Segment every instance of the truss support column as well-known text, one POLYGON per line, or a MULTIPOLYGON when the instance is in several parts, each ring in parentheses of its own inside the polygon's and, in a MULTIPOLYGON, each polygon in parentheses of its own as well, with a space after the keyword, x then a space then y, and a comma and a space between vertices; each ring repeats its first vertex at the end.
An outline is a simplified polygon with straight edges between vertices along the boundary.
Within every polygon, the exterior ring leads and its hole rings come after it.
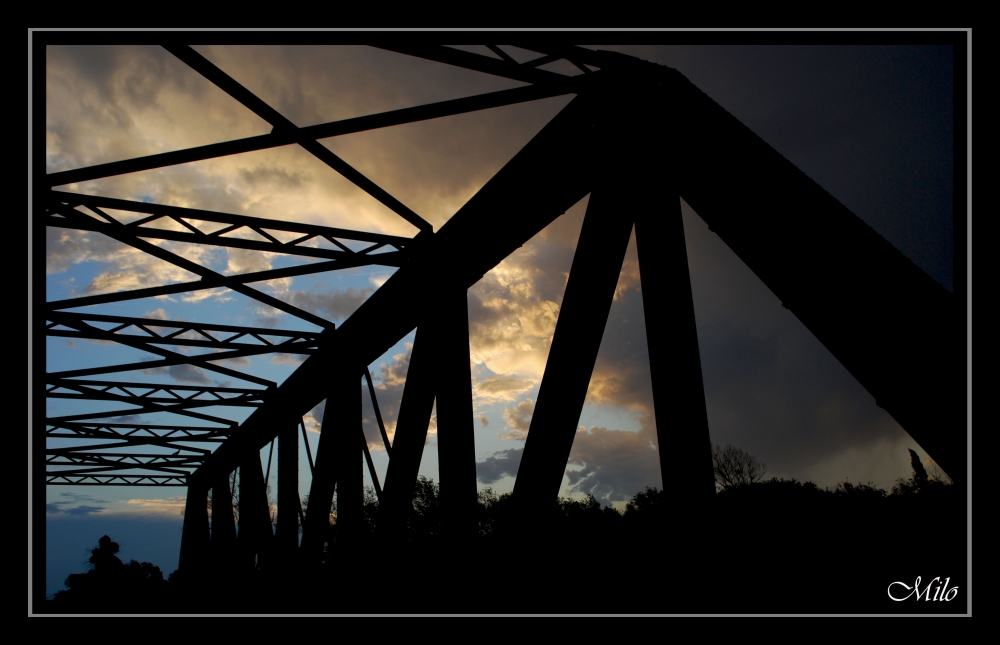
POLYGON ((294 422, 285 424, 278 436, 278 514, 275 538, 276 549, 282 562, 287 564, 293 561, 298 548, 298 476, 299 442, 298 424, 294 422))
POLYGON ((592 193, 578 243, 514 486, 513 497, 527 524, 541 520, 557 499, 600 346, 632 228, 632 213, 618 205, 630 189, 625 177, 602 181, 592 193))
POLYGON ((396 540, 402 538, 412 506, 413 494, 434 403, 433 364, 435 357, 433 353, 433 324, 418 327, 412 349, 392 446, 392 456, 386 473, 378 521, 378 532, 383 539, 396 540))
MULTIPOLYGON (((308 561, 315 563, 322 557, 323 548, 331 536, 330 518, 335 489, 340 477, 339 466, 340 434, 349 434, 354 426, 350 426, 352 403, 361 395, 355 371, 338 366, 332 372, 330 377, 313 474, 306 513, 302 544, 302 555, 308 561), (359 392, 355 398, 351 396, 356 388, 359 392)), ((357 433, 350 435, 353 440, 351 453, 357 454, 357 433)))
POLYGON ((344 379, 339 422, 334 432, 335 460, 335 469, 337 473, 337 507, 336 528, 337 544, 341 561, 346 555, 350 560, 360 540, 363 522, 363 502, 364 466, 363 451, 358 444, 358 435, 363 436, 362 390, 358 371, 352 369, 344 379))
MULTIPOLYGON (((715 482, 705 396, 680 201, 676 192, 669 190, 658 196, 645 190, 631 206, 637 214, 636 233, 656 426, 663 489, 672 491, 670 515, 680 521, 700 525, 715 496, 715 482)), ((647 175, 644 186, 664 185, 662 174, 657 177, 647 175)))
POLYGON ((243 559, 242 567, 251 570, 268 566, 273 540, 273 534, 259 451, 248 446, 240 467, 239 532, 240 551, 243 559))
POLYGON ((467 292, 465 289, 451 289, 442 293, 438 301, 439 318, 436 322, 436 345, 437 433, 439 468, 440 504, 443 534, 454 543, 466 543, 474 537, 477 528, 475 519, 477 499, 475 439, 474 435, 467 292))
POLYGON ((211 520, 212 524, 211 530, 214 573, 218 575, 220 580, 229 580, 233 571, 233 566, 236 561, 238 548, 235 519, 233 509, 233 492, 230 479, 232 472, 213 473, 211 520))
POLYGON ((210 538, 208 508, 208 488, 201 479, 189 478, 186 498, 180 557, 178 569, 185 573, 196 575, 203 574, 210 550, 210 538))
POLYGON ((231 473, 219 473, 214 476, 212 492, 212 542, 219 548, 230 549, 236 544, 236 529, 233 508, 232 490, 230 486, 230 479, 231 473))

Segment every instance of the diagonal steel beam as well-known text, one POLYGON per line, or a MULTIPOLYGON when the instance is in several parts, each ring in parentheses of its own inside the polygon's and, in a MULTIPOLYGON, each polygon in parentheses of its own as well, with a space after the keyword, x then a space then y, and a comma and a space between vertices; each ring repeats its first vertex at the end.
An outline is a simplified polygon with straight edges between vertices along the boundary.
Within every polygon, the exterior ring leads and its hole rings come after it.
POLYGON ((72 452, 70 453, 53 453, 46 457, 46 465, 77 465, 92 464, 106 466, 118 466, 131 468, 163 465, 176 467, 200 464, 203 459, 203 455, 167 455, 151 453, 130 453, 72 452))
MULTIPOLYGON (((246 286, 238 281, 227 281, 231 276, 225 276, 139 238, 134 231, 126 231, 124 226, 112 226, 102 231, 111 238, 134 247, 154 257, 168 262, 211 281, 218 281, 234 291, 291 314, 324 328, 330 327, 334 324, 320 317, 293 306, 278 299, 246 286)), ((51 206, 53 210, 69 218, 90 218, 77 210, 59 204, 51 206)), ((310 267, 315 265, 305 265, 310 267)))
POLYGON ((62 321, 71 321, 76 324, 85 323, 91 328, 103 330, 100 339, 107 339, 107 334, 123 337, 138 343, 135 347, 141 347, 145 344, 198 347, 211 349, 230 350, 269 348, 274 352, 309 354, 316 349, 317 333, 196 323, 184 321, 162 321, 157 319, 64 312, 52 312, 47 316, 46 335, 61 337, 95 339, 97 335, 81 324, 79 329, 58 329, 57 327, 68 327, 62 321), (107 322, 116 323, 115 327, 106 330, 89 324, 92 322, 107 322), (208 332, 226 334, 226 338, 217 338, 208 332), (199 338, 182 337, 187 334, 197 334, 199 338), (156 329, 173 331, 169 333, 157 333, 156 329), (279 342, 272 342, 268 337, 283 339, 279 342), (140 335, 134 331, 141 331, 145 335, 140 335))
POLYGON ((51 473, 45 473, 46 485, 72 485, 76 486, 85 485, 112 486, 160 486, 187 487, 185 475, 135 475, 119 474, 115 475, 99 474, 92 475, 86 474, 73 474, 51 473))
POLYGON ((576 77, 536 86, 523 87, 358 117, 286 131, 275 132, 222 143, 210 144, 187 149, 52 173, 44 177, 46 185, 52 187, 215 158, 294 144, 301 140, 316 140, 449 116, 574 93, 584 89, 583 81, 576 77))
MULTIPOLYGON (((512 497, 527 514, 543 513, 557 500, 610 310, 632 229, 632 218, 619 210, 617 190, 621 183, 604 177, 592 193, 571 268, 513 490, 512 497)), ((614 167, 604 169, 604 174, 619 180, 618 162, 614 167)), ((603 158, 618 159, 617 155, 603 154, 603 158)))
POLYGON ((388 437, 377 400, 375 390, 370 372, 367 365, 365 368, 365 376, 371 401, 376 419, 387 455, 391 457, 391 444, 388 437))
MULTIPOLYGON (((162 45, 167 50, 267 122, 277 130, 299 130, 297 126, 279 113, 216 66, 188 46, 180 45, 162 45)), ((429 223, 317 141, 313 139, 297 139, 297 143, 320 160, 421 231, 429 231, 433 228, 429 223)))
POLYGON ((205 277, 201 280, 97 295, 79 297, 47 302, 45 307, 50 310, 73 308, 151 297, 198 291, 207 289, 227 288, 261 301, 260 296, 269 299, 267 304, 274 302, 280 303, 281 307, 275 307, 302 318, 309 316, 308 321, 323 327, 332 325, 332 323, 244 285, 251 283, 296 276, 307 275, 356 266, 379 264, 365 261, 355 262, 350 259, 313 263, 304 265, 226 276, 219 274, 205 277), (318 321, 325 322, 321 326, 318 321), (251 291, 256 295, 249 295, 251 291))
POLYGON ((149 344, 141 340, 134 340, 125 335, 116 335, 78 320, 62 319, 60 324, 87 331, 93 337, 130 346, 162 356, 165 360, 157 361, 146 361, 129 364, 49 373, 45 378, 68 378, 127 371, 135 369, 152 369, 181 364, 190 364, 205 369, 269 387, 275 386, 275 382, 214 364, 210 361, 231 359, 273 352, 269 347, 258 347, 224 352, 203 354, 198 356, 188 356, 149 344))
POLYGON ((965 480, 967 456, 964 327, 956 299, 862 220, 674 69, 659 68, 663 109, 659 116, 668 124, 685 124, 669 130, 670 155, 683 160, 676 168, 676 189, 689 205, 876 400, 957 483, 965 480))
POLYGON ((235 342, 238 338, 246 336, 256 336, 262 343, 275 345, 259 336, 279 337, 287 339, 276 345, 288 343, 314 343, 320 333, 264 327, 251 327, 197 322, 182 320, 164 320, 152 318, 98 314, 86 312, 60 312, 46 317, 55 324, 60 324, 64 320, 89 321, 116 323, 120 326, 107 331, 116 333, 130 326, 140 326, 153 337, 176 342, 178 335, 188 331, 194 331, 203 336, 217 342, 224 343, 235 342), (158 335, 147 327, 172 328, 178 330, 166 336, 158 335), (216 332, 232 334, 229 338, 217 340, 206 332, 216 332))
POLYGON ((238 422, 211 415, 195 412, 191 408, 215 406, 215 403, 196 403, 178 404, 174 406, 162 406, 151 403, 147 403, 136 408, 85 413, 48 418, 47 422, 54 424, 92 419, 110 419, 123 416, 162 412, 166 412, 210 422, 223 424, 227 423, 235 427, 238 422))
POLYGON ((533 84, 543 84, 564 81, 567 77, 561 74, 531 67, 514 64, 506 60, 500 60, 440 45, 394 45, 381 44, 372 46, 382 49, 494 75, 533 84))
MULTIPOLYGON (((74 468, 66 468, 62 470, 56 470, 46 471, 46 475, 57 474, 64 474, 67 476, 73 476, 114 473, 129 470, 144 470, 140 468, 119 468, 108 466, 92 466, 94 467, 74 468)), ((144 469, 156 473, 169 473, 180 477, 189 476, 189 471, 159 466, 144 469)), ((137 476, 143 473, 127 473, 130 475, 137 476)))
POLYGON ((162 438, 141 436, 131 436, 100 429, 89 429, 82 427, 74 427, 74 423, 64 423, 62 424, 53 424, 57 427, 45 431, 45 438, 52 438, 82 440, 87 439, 127 440, 124 446, 157 446, 174 450, 179 449, 207 454, 212 452, 208 449, 183 445, 187 443, 221 443, 228 434, 202 437, 166 437, 162 438))
MULTIPOLYGON (((326 268, 314 270, 334 270, 368 265, 399 266, 403 261, 403 254, 398 251, 378 253, 358 252, 286 245, 279 242, 265 242, 218 235, 189 232, 181 232, 159 228, 125 225, 135 230, 136 236, 145 239, 160 239, 228 248, 236 248, 299 256, 325 259, 335 261, 324 263, 326 268)), ((112 224, 91 220, 76 219, 68 220, 50 213, 45 222, 47 226, 97 232, 103 232, 112 224)), ((372 246, 371 250, 384 247, 384 243, 372 246)), ((302 236, 301 241, 308 241, 309 236, 302 236)), ((96 213, 97 207, 91 207, 96 213)), ((187 223, 180 219, 181 224, 187 223)))
MULTIPOLYGON (((130 381, 99 381, 72 379, 74 380, 51 378, 46 393, 50 397, 60 396, 56 389, 68 389, 80 395, 104 398, 110 394, 115 400, 128 401, 182 402, 190 400, 211 401, 223 404, 227 403, 262 402, 268 393, 267 389, 237 388, 231 387, 138 382, 130 381), (197 396, 211 395, 215 399, 198 399, 197 396), (141 394, 132 390, 147 390, 141 394), (233 395, 227 398, 224 394, 233 395)), ((66 395, 72 398, 80 398, 73 395, 66 395)))
MULTIPOLYGON (((218 449, 195 476, 208 476, 211 472, 234 468, 243 443, 256 450, 270 441, 286 419, 304 415, 324 397, 324 375, 334 356, 360 366, 370 364, 415 326, 430 291, 442 288, 467 289, 506 257, 587 194, 590 188, 594 145, 606 136, 599 117, 606 108, 606 93, 596 93, 596 85, 595 90, 576 97, 428 241, 425 247, 368 299, 337 331, 325 331, 321 350, 304 362, 276 391, 271 401, 257 410, 242 424, 239 438, 235 437, 218 449)), ((588 76, 594 84, 601 78, 601 72, 588 76)))
MULTIPOLYGON (((190 364, 190 365, 270 387, 277 384, 266 379, 213 364, 209 361, 220 360, 228 360, 270 353, 274 351, 265 348, 242 350, 193 357, 181 355, 170 352, 163 353, 172 357, 161 360, 144 361, 100 367, 71 370, 49 373, 49 377, 69 378, 126 372, 136 370, 151 370, 178 365, 190 364)), ((137 344, 139 348, 152 352, 158 352, 159 348, 137 344)))
POLYGON ((411 352, 393 440, 394 449, 385 475, 383 493, 378 514, 378 532, 383 538, 387 536, 398 539, 402 535, 411 512, 414 491, 435 399, 435 366, 436 332, 433 325, 421 325, 417 330, 411 352))
MULTIPOLYGON (((298 234, 303 237, 287 242, 268 245, 264 250, 273 251, 277 248, 288 247, 316 237, 367 242, 392 246, 401 250, 414 242, 412 238, 283 220, 277 220, 199 209, 173 206, 148 202, 139 202, 109 197, 51 190, 50 194, 54 199, 72 206, 98 207, 166 217, 179 221, 190 219, 230 225, 229 227, 206 233, 200 233, 199 239, 213 239, 242 226, 254 230, 264 229, 298 234)), ((153 221, 144 218, 124 225, 135 227, 140 226, 139 221, 153 221)))
MULTIPOLYGON (((133 443, 131 439, 126 440, 118 443, 79 445, 66 446, 55 448, 46 448, 45 454, 66 454, 78 452, 113 450, 121 448, 130 448, 141 444, 133 443)), ((178 450, 198 452, 204 454, 210 451, 169 444, 162 447, 178 450)), ((124 437, 116 437, 120 440, 124 437)))
MULTIPOLYGON (((106 423, 98 421, 96 422, 77 422, 49 424, 45 431, 46 437, 119 439, 131 442, 160 442, 166 447, 178 442, 220 442, 229 436, 232 431, 232 427, 193 426, 150 424, 106 423)), ((193 450, 211 452, 202 448, 190 448, 193 450)))

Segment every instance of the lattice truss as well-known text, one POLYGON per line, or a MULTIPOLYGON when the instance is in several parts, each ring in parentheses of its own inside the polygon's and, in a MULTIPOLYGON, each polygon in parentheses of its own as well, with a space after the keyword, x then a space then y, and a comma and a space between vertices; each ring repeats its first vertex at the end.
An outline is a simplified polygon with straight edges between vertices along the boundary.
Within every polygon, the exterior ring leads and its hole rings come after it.
MULTIPOLYGON (((633 226, 643 299, 657 440, 672 451, 660 453, 661 472, 671 472, 678 505, 671 516, 693 518, 715 497, 708 424, 680 204, 682 198, 955 482, 966 478, 965 397, 956 385, 964 373, 956 300, 849 210, 675 70, 622 55, 573 47, 518 45, 540 56, 520 65, 500 46, 488 46, 494 57, 441 46, 382 47, 405 54, 520 81, 523 87, 299 128, 189 47, 166 49, 272 126, 269 134, 49 174, 40 216, 47 226, 98 232, 198 276, 193 282, 48 302, 45 314, 48 335, 123 345, 157 355, 156 360, 48 373, 44 384, 48 398, 79 401, 80 410, 46 419, 46 481, 51 484, 186 485, 187 491, 181 568, 190 566, 209 551, 208 491, 230 494, 230 474, 240 471, 240 539, 248 566, 267 560, 275 543, 286 555, 298 549, 317 559, 328 536, 329 510, 336 489, 338 545, 361 539, 363 479, 357 452, 363 452, 380 505, 377 532, 403 536, 433 407, 436 411, 442 525, 457 535, 475 532, 476 479, 467 289, 585 196, 590 195, 512 492, 515 507, 534 513, 556 498, 565 471, 633 226), (418 230, 408 238, 55 191, 68 184, 288 145, 298 145, 418 230), (320 139, 558 96, 576 96, 438 230, 324 146, 320 139), (71 310, 132 299, 223 287, 311 324, 317 332, 134 318, 71 310), (253 283, 365 265, 393 266, 397 270, 340 325, 262 292, 253 283), (301 256, 309 262, 290 267, 226 276, 149 240, 165 240, 301 256), (416 328, 391 446, 367 367, 416 328), (119 381, 123 372, 192 366, 249 383, 245 388, 119 381), (326 399, 317 457, 307 452, 312 479, 308 514, 299 511, 297 457, 303 416, 326 399), (281 384, 221 362, 272 353, 300 354, 304 361, 281 384), (360 378, 364 377, 390 463, 380 484, 362 430, 360 378), (286 509, 272 532, 265 490, 272 466, 261 469, 261 450, 278 443, 278 509, 286 509), (140 424, 121 416, 167 412, 177 423, 140 424), (580 71, 563 75, 540 67, 565 60, 580 71)), ((222 513, 210 539, 228 544, 237 537, 231 513, 222 513)))
MULTIPOLYGON (((240 432, 240 425, 218 410, 258 407, 267 402, 278 384, 257 375, 222 365, 228 359, 279 354, 306 356, 316 353, 323 334, 289 330, 117 316, 99 313, 99 306, 135 299, 226 288, 326 330, 334 330, 333 322, 254 288, 251 283, 371 265, 402 267, 433 229, 430 224, 317 141, 324 138, 486 109, 577 92, 601 64, 592 60, 590 68, 568 53, 535 47, 541 56, 521 65, 499 46, 490 45, 494 58, 442 46, 381 48, 529 83, 524 87, 299 128, 190 47, 165 46, 170 52, 274 127, 270 134, 49 174, 44 216, 45 226, 98 233, 195 274, 199 280, 46 302, 45 329, 48 336, 117 344, 154 354, 160 359, 47 373, 45 391, 46 398, 116 404, 96 412, 84 403, 80 412, 46 418, 46 484, 180 486, 217 446, 240 432), (61 191, 63 185, 288 145, 300 146, 421 231, 412 238, 61 191), (154 243, 156 239, 283 254, 315 261, 290 267, 227 276, 154 243), (257 387, 217 387, 116 380, 122 374, 186 365, 250 383, 257 387), (169 413, 178 423, 124 423, 115 419, 154 412, 169 413), (538 67, 564 58, 584 72, 578 77, 564 76, 538 67)), ((389 443, 378 409, 370 374, 365 374, 387 450, 389 443)), ((373 467, 370 474, 380 489, 373 467)))

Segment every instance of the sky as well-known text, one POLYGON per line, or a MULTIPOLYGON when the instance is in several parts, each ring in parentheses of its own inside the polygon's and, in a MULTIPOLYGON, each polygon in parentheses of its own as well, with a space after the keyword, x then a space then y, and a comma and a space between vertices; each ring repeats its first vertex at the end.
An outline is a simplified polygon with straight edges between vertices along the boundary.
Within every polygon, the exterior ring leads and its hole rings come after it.
MULTIPOLYGON (((953 290, 952 49, 946 46, 600 46, 675 68, 849 208, 945 288, 953 290)), ((681 203, 712 442, 740 447, 767 464, 767 475, 814 481, 822 487, 848 480, 887 487, 910 474, 908 447, 928 456, 685 203, 681 203)), ((53 172, 270 132, 270 126, 162 48, 151 46, 50 46, 46 52, 46 169, 53 172)), ((586 197, 472 286, 468 293, 478 479, 480 488, 511 491, 586 207, 586 197)), ((514 81, 368 47, 195 46, 196 50, 297 125, 304 126, 520 86, 514 81)), ((417 230, 298 146, 285 147, 58 187, 68 191, 412 237, 417 230)), ((322 140, 326 146, 433 225, 436 231, 572 98, 557 98, 322 140)), ((560 495, 594 495, 602 504, 620 506, 645 487, 662 485, 655 432, 635 238, 628 249, 560 495)), ((67 574, 81 571, 89 550, 105 532, 122 545, 122 558, 152 561, 168 573, 176 568, 185 488, 47 487, 47 593, 56 592, 67 574)), ((46 232, 46 298, 53 300, 194 280, 194 275, 98 234, 51 227, 46 232)), ((84 308, 79 311, 319 332, 312 324, 224 288, 84 308)), ((254 284, 255 288, 339 324, 394 272, 392 267, 372 266, 254 284)), ((254 251, 156 241, 162 247, 227 275, 300 264, 312 260, 254 251)), ((45 367, 49 372, 151 359, 148 353, 107 343, 49 337, 45 367)), ((370 366, 382 415, 391 438, 405 379, 412 331, 370 366)), ((153 384, 254 386, 214 372, 184 366, 98 376, 153 384)), ((281 383, 301 361, 301 355, 265 356, 226 362, 227 366, 281 383)), ((364 399, 365 430, 380 481, 388 462, 366 392, 364 399)), ((48 416, 119 409, 123 406, 49 399, 48 416)), ((438 480, 433 419, 419 473, 438 480)), ((304 418, 315 456, 323 403, 304 418)), ((304 446, 300 445, 300 493, 307 494, 311 480, 304 446)), ((208 410, 239 422, 251 411, 208 410)), ((142 418, 143 422, 178 422, 174 414, 142 418)), ((538 56, 506 46, 519 62, 538 56)), ((566 63, 547 67, 562 73, 581 73, 566 63)), ((486 48, 455 46, 488 55, 486 48)))

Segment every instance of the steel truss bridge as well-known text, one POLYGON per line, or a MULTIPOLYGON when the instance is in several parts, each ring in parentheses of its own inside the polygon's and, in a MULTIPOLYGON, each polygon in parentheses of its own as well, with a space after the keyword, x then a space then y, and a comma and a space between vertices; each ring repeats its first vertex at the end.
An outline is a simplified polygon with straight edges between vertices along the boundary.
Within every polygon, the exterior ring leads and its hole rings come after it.
POLYGON ((476 475, 466 289, 587 194, 591 194, 512 496, 523 513, 535 513, 558 495, 632 228, 636 233, 659 445, 675 446, 669 467, 680 491, 677 514, 697 513, 715 494, 707 417, 680 206, 681 197, 957 483, 966 479, 965 402, 952 385, 964 377, 961 317, 952 296, 840 203, 675 70, 616 53, 573 47, 518 45, 539 55, 521 65, 497 45, 494 58, 441 46, 382 46, 383 48, 529 84, 523 87, 300 128, 189 47, 166 46, 170 52, 274 127, 269 134, 48 174, 35 184, 34 225, 96 232, 196 274, 197 281, 45 302, 44 325, 47 336, 96 340, 145 350, 160 360, 42 374, 31 387, 50 398, 113 402, 122 408, 34 420, 33 435, 61 441, 44 449, 44 477, 47 485, 187 486, 180 568, 194 569, 220 547, 240 553, 248 567, 277 555, 315 561, 324 549, 336 485, 338 544, 358 539, 362 518, 362 452, 380 498, 377 532, 390 539, 402 531, 436 399, 442 524, 456 540, 475 532, 476 475), (67 184, 288 145, 300 146, 420 230, 413 239, 60 191, 67 184), (319 143, 321 139, 557 96, 574 95, 573 100, 439 230, 319 143), (318 333, 81 313, 79 307, 223 287, 321 327, 318 333), (366 265, 399 267, 340 327, 248 285, 255 282, 366 265), (368 366, 413 329, 417 329, 393 442, 380 428, 390 459, 385 481, 378 481, 361 428, 362 377, 378 412, 368 366), (152 243, 149 239, 275 252, 317 259, 301 266, 225 276, 152 243), (244 388, 151 384, 115 380, 122 371, 190 365, 256 385, 244 388), (312 475, 309 512, 303 516, 298 493, 298 445, 303 415, 327 399, 312 475), (276 353, 306 355, 305 361, 281 385, 219 364, 223 360, 276 353), (260 450, 277 443, 278 518, 272 530, 260 450), (187 418, 184 426, 109 422, 118 415, 166 411, 187 418), (242 424, 203 411, 219 405, 254 408, 242 424), (238 531, 225 499, 232 499, 231 474, 239 468, 241 509, 238 531), (584 72, 570 77, 540 68, 554 60, 567 60, 584 72), (211 531, 206 500, 212 488, 216 521, 211 531), (181 346, 206 350, 194 356, 177 351, 181 346), (139 214, 127 223, 110 211, 139 214), (307 244, 320 239, 332 249, 307 244))

